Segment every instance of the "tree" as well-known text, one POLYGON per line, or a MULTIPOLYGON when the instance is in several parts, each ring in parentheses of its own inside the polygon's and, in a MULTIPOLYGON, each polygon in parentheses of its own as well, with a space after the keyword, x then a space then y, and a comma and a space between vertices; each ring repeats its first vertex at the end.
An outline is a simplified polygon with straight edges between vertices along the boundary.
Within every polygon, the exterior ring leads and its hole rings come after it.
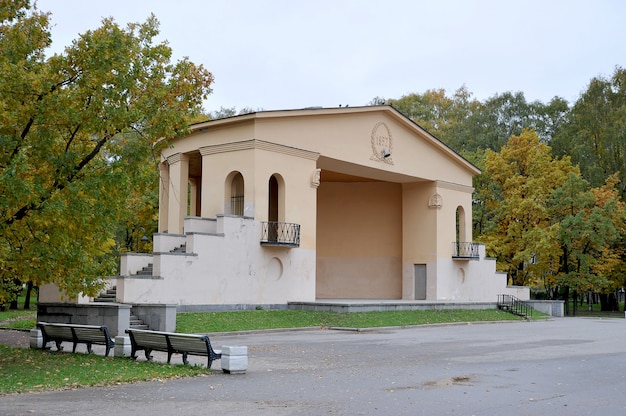
POLYGON ((594 186, 601 186, 609 176, 618 173, 619 181, 622 197, 626 196, 626 69, 617 66, 611 79, 600 77, 593 78, 586 90, 575 103, 569 116, 552 143, 557 155, 570 154, 574 163, 580 166, 582 175, 594 186))
MULTIPOLYGON (((452 146, 458 151, 466 149, 461 142, 458 132, 464 128, 464 123, 476 110, 479 105, 478 101, 471 98, 472 94, 463 86, 455 91, 451 97, 447 96, 445 89, 431 89, 421 94, 414 93, 403 96, 399 99, 386 101, 405 115, 436 136, 445 143, 452 146)), ((371 103, 380 102, 381 98, 376 97, 371 103)))
POLYGON ((235 107, 228 108, 220 107, 220 109, 209 113, 206 119, 220 119, 224 118, 233 117, 237 115, 242 115, 252 113, 256 111, 262 111, 260 110, 255 110, 249 107, 245 107, 238 111, 237 111, 235 107))
MULTIPOLYGON (((487 149, 498 152, 511 136, 521 134, 523 129, 533 129, 545 143, 549 143, 566 122, 570 107, 563 98, 555 97, 546 105, 538 101, 528 103, 522 92, 497 94, 482 102, 472 98, 472 94, 463 86, 455 91, 451 97, 442 89, 432 89, 420 94, 407 94, 396 100, 392 99, 386 101, 458 152, 468 154, 487 149)), ((376 97, 369 104, 385 103, 384 99, 376 97)))
POLYGON ((626 213, 617 188, 618 179, 615 175, 600 187, 592 188, 568 158, 554 159, 548 146, 533 131, 525 130, 518 136, 513 136, 500 152, 486 151, 482 179, 482 189, 478 190, 476 199, 482 205, 485 219, 484 232, 479 237, 487 246, 488 254, 498 259, 498 269, 507 272, 510 282, 517 285, 542 286, 552 296, 559 294, 567 300, 572 294, 575 300, 580 293, 590 291, 609 294, 624 283, 619 270, 623 269, 621 237, 624 233, 626 213))
POLYGON ((144 23, 121 28, 111 19, 104 19, 100 28, 85 32, 61 53, 46 58, 45 52, 50 43, 48 15, 33 8, 28 0, 0 0, 0 196, 0 298, 8 298, 11 285, 16 282, 55 283, 66 295, 95 294, 101 286, 102 278, 115 270, 114 251, 115 222, 123 217, 132 171, 142 159, 134 157, 138 148, 153 152, 168 144, 163 138, 174 138, 186 132, 188 115, 200 109, 202 101, 209 94, 213 78, 210 72, 186 59, 170 64, 171 50, 165 43, 155 43, 154 39, 158 34, 158 22, 153 15, 144 23))
POLYGON ((485 156, 485 166, 482 190, 479 194, 484 207, 487 223, 482 234, 478 238, 485 243, 490 254, 497 258, 499 270, 506 271, 512 283, 518 285, 538 285, 541 278, 555 269, 550 259, 558 248, 555 244, 554 235, 556 229, 551 220, 548 202, 554 189, 558 188, 566 179, 568 174, 577 172, 568 159, 556 160, 552 158, 549 146, 542 142, 537 134, 530 130, 523 130, 519 136, 512 136, 499 153, 487 150, 485 156))
POLYGON ((467 151, 475 151, 479 149, 490 149, 497 153, 512 135, 520 135, 523 129, 533 129, 543 142, 549 143, 554 135, 560 130, 569 111, 567 101, 555 96, 547 106, 539 101, 528 103, 522 92, 506 92, 489 98, 477 106, 470 115, 455 132, 456 136, 451 145, 455 148, 467 151))
POLYGON ((550 203, 551 216, 558 228, 555 236, 559 246, 560 253, 558 258, 559 268, 552 279, 553 283, 564 288, 564 296, 566 301, 573 290, 574 306, 579 294, 588 291, 607 293, 615 289, 615 284, 611 282, 612 271, 619 265, 620 257, 617 243, 624 228, 624 205, 619 199, 619 193, 615 186, 617 182, 615 175, 600 188, 591 188, 588 181, 571 172, 566 181, 554 191, 550 203))

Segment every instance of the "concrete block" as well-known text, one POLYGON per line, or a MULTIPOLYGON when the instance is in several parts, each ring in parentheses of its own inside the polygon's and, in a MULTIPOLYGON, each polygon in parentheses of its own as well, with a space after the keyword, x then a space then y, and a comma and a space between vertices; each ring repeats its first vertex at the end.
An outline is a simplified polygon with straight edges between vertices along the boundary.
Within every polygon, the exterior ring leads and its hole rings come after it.
POLYGON ((43 348, 43 337, 40 329, 38 328, 34 328, 30 330, 30 348, 37 349, 39 349, 43 348))
POLYGON ((222 352, 221 363, 223 372, 230 374, 244 374, 247 370, 248 363, 247 346, 222 346, 222 352))
POLYGON ((115 343, 114 352, 114 357, 130 357, 132 351, 131 344, 129 336, 116 336, 114 339, 115 343))

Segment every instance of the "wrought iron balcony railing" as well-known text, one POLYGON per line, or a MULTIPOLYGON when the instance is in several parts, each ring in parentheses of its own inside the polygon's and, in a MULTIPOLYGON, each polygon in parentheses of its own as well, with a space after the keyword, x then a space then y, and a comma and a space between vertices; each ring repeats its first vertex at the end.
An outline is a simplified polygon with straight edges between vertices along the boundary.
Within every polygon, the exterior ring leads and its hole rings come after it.
POLYGON ((479 259, 479 244, 471 242, 453 242, 453 259, 460 259, 464 260, 473 259, 479 259))
POLYGON ((260 244, 265 245, 283 246, 292 247, 299 247, 300 241, 300 225, 298 224, 279 222, 273 222, 261 222, 262 230, 262 234, 260 244))

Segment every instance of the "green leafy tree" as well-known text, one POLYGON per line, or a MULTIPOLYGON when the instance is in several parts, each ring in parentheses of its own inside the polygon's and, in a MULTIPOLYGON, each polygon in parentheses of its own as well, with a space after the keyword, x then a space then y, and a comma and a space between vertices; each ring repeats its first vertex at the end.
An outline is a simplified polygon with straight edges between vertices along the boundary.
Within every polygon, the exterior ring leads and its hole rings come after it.
POLYGON ((511 136, 520 134, 525 129, 533 129, 543 142, 549 143, 565 122, 569 109, 566 101, 555 96, 547 106, 539 101, 528 103, 522 92, 513 93, 507 92, 502 94, 496 94, 478 105, 470 115, 455 132, 456 136, 450 144, 455 148, 468 151, 475 151, 479 149, 489 149, 498 152, 511 136))
POLYGON ((177 137, 186 131, 188 115, 200 109, 202 101, 210 93, 211 73, 186 59, 171 64, 171 49, 164 43, 153 42, 158 33, 158 22, 153 15, 144 23, 121 27, 111 19, 103 19, 101 27, 84 33, 61 53, 46 58, 45 52, 51 43, 48 16, 32 7, 28 0, 0 0, 0 157, 0 298, 8 298, 14 282, 54 283, 69 296, 82 292, 91 296, 99 290, 103 277, 115 271, 115 223, 123 220, 131 182, 134 178, 129 173, 145 160, 135 152, 142 147, 153 153, 168 143, 161 138, 177 137))
MULTIPOLYGON (((420 94, 415 93, 406 95, 398 99, 391 99, 386 102, 393 106, 408 117, 449 145, 453 146, 458 151, 466 149, 454 140, 459 136, 458 132, 464 128, 464 124, 476 110, 479 105, 478 101, 471 98, 472 94, 463 86, 455 91, 452 96, 447 96, 445 89, 432 89, 420 94)), ((377 102, 382 99, 376 98, 371 102, 377 102)))
POLYGON ((563 184, 553 192, 550 202, 551 219, 558 227, 555 237, 558 243, 560 252, 558 257, 559 269, 552 279, 553 283, 561 287, 566 301, 572 295, 576 306, 579 294, 589 291, 607 293, 615 289, 615 285, 611 280, 612 272, 620 262, 619 252, 615 250, 619 241, 625 217, 623 204, 619 199, 619 193, 615 187, 616 181, 614 177, 601 188, 592 189, 587 181, 576 174, 571 173, 563 184))
POLYGON ((617 173, 620 181, 618 185, 621 189, 622 197, 626 196, 626 69, 617 66, 611 79, 600 77, 592 78, 586 90, 575 103, 563 127, 552 142, 556 155, 571 155, 573 162, 580 166, 582 175, 594 186, 601 186, 609 176, 617 173))

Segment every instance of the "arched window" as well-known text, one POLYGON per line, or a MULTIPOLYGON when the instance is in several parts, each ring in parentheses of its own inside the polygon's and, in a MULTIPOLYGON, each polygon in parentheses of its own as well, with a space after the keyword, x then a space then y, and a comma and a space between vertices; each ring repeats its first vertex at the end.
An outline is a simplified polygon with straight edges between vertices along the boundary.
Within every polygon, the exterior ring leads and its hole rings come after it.
POLYGON ((279 188, 278 181, 275 175, 272 175, 269 180, 268 210, 268 221, 273 222, 279 222, 279 188))
POLYGON ((232 172, 227 179, 227 191, 230 204, 230 209, 228 210, 230 215, 243 216, 244 214, 244 180, 242 174, 239 172, 232 172), (228 186, 228 182, 230 182, 230 186, 228 186))
POLYGON ((465 222, 465 212, 462 206, 458 206, 456 212, 456 242, 466 242, 466 236, 465 229, 466 231, 465 222))
POLYGON ((284 212, 284 179, 278 174, 273 174, 268 181, 268 239, 271 241, 277 241, 282 230, 280 223, 285 221, 284 212))

